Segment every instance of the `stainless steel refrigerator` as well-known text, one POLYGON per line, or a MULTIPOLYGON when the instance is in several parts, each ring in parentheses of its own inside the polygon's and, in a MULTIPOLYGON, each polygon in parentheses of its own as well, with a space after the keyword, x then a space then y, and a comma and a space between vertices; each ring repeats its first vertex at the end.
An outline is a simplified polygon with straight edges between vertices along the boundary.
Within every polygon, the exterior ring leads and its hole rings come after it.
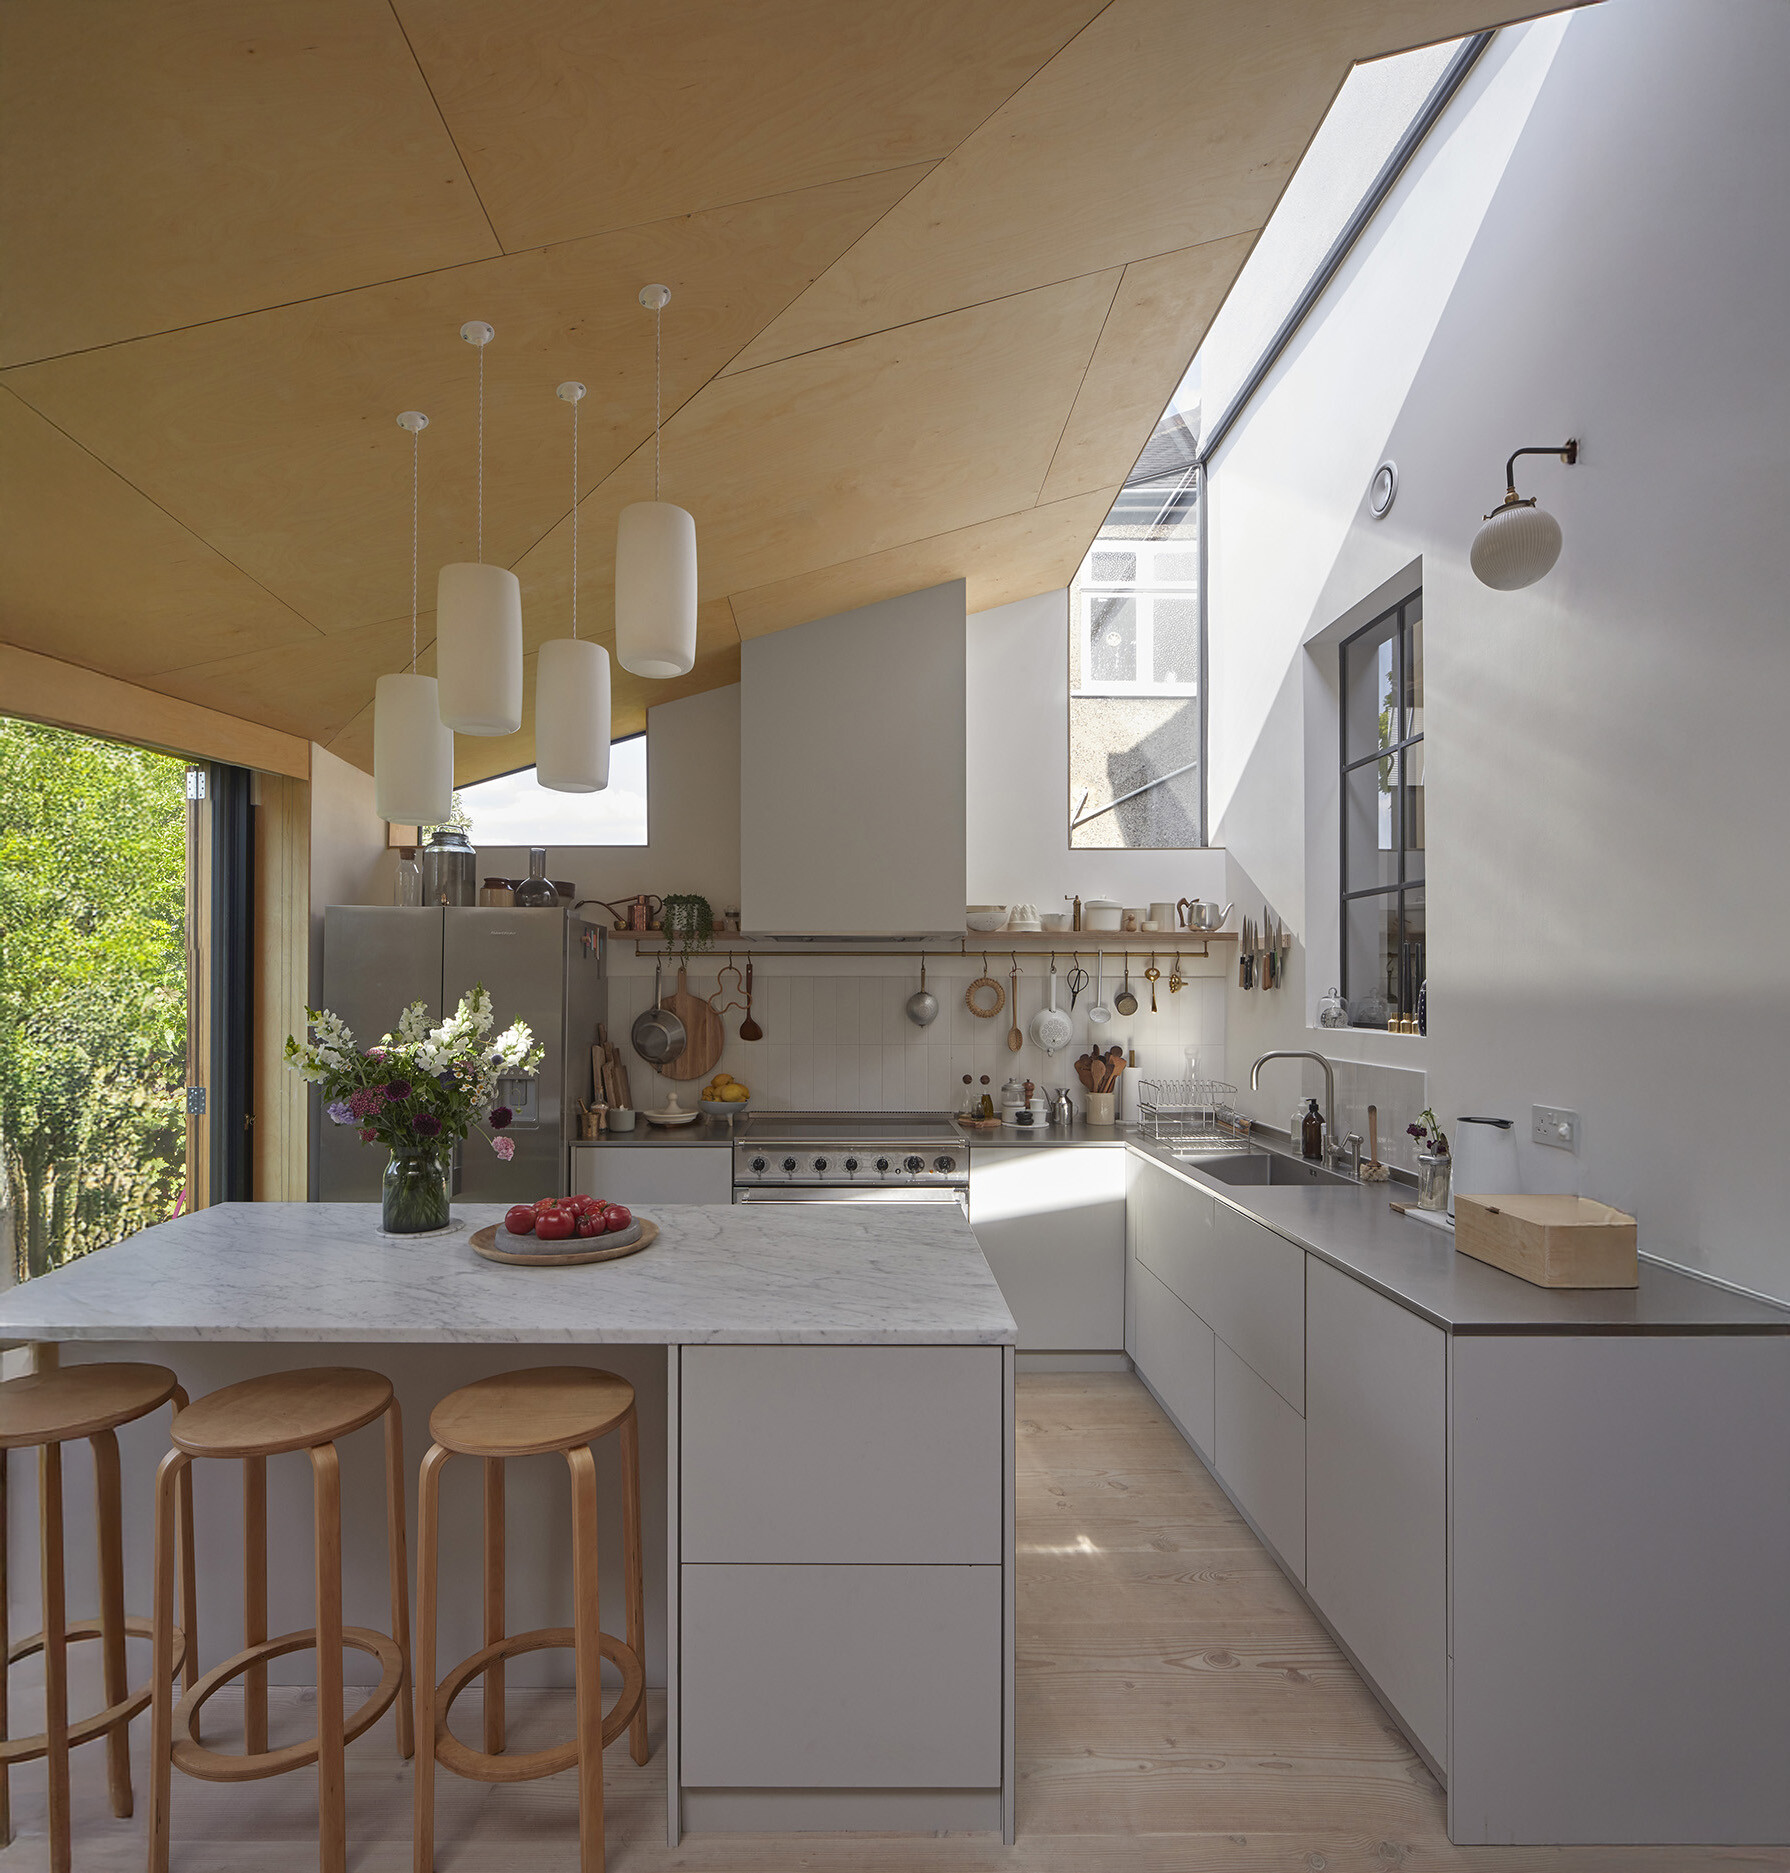
MULTIPOLYGON (((325 912, 322 1003, 346 1021, 363 1048, 392 1029, 406 1005, 421 1000, 437 1021, 456 1006, 462 994, 481 983, 493 997, 498 1028, 525 1019, 545 1053, 534 1077, 503 1082, 498 1098, 516 1114, 508 1131, 517 1146, 512 1161, 501 1161, 480 1134, 470 1136, 460 1154, 454 1195, 468 1202, 512 1202, 568 1191, 569 1146, 577 1132, 579 1102, 592 1096, 592 1047, 607 1010, 605 930, 570 910, 331 906, 325 912)), ((378 1200, 386 1153, 378 1145, 362 1145, 355 1128, 334 1125, 313 1106, 319 1133, 317 1197, 325 1201, 378 1200)))

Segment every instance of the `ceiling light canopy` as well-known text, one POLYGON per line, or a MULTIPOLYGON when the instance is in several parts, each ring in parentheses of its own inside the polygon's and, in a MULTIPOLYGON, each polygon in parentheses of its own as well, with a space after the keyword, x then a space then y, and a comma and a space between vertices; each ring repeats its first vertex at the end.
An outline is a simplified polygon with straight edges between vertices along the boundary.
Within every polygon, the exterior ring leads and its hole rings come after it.
POLYGON ((1470 564, 1479 581, 1496 590, 1516 590, 1532 585, 1551 571, 1563 547, 1563 534, 1558 522, 1537 504, 1535 497, 1520 499, 1514 485, 1514 462, 1522 455, 1557 455, 1565 465, 1576 464, 1578 449, 1576 438, 1566 444, 1520 448, 1507 461, 1507 490, 1505 500, 1485 519, 1470 548, 1470 564))
POLYGON ((544 788, 579 794, 601 791, 608 786, 611 725, 611 678, 609 654, 602 646, 577 638, 579 481, 578 466, 578 405, 587 392, 584 383, 569 380, 558 385, 556 395, 572 407, 571 637, 544 642, 537 656, 535 722, 537 780, 544 788))
POLYGON ((521 726, 523 689, 520 581, 508 568, 483 564, 482 535, 484 396, 484 349, 495 335, 491 324, 471 320, 460 328, 460 336, 479 351, 478 389, 476 561, 443 565, 438 576, 436 632, 441 718, 453 731, 476 736, 500 736, 516 732, 521 726))
POLYGON ((655 372, 654 500, 626 505, 619 515, 615 569, 616 657, 625 670, 647 678, 667 678, 688 673, 695 662, 697 615, 697 564, 694 519, 684 508, 659 501, 661 414, 661 315, 670 297, 669 287, 652 283, 640 290, 640 304, 654 314, 655 372))
POLYGON ((412 582, 412 654, 409 672, 381 676, 375 685, 374 764, 376 811, 386 821, 399 824, 433 825, 445 822, 452 810, 453 736, 440 717, 437 679, 416 673, 417 635, 418 498, 420 463, 420 433, 429 420, 421 411, 404 411, 396 419, 413 439, 412 582))

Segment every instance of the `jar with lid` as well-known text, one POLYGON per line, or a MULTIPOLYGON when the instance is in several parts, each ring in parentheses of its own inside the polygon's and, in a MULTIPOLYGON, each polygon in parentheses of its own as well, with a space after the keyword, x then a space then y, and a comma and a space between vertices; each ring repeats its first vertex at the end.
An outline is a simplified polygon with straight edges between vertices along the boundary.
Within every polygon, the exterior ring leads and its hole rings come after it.
POLYGON ((433 828, 422 850, 422 899, 426 906, 470 907, 476 903, 475 865, 476 853, 462 828, 450 826, 433 828))
POLYGON ((403 846, 397 849, 399 855, 394 885, 394 905, 398 907, 421 907, 423 903, 423 884, 422 871, 415 846, 403 846))
POLYGON ((514 892, 511 880, 500 877, 487 877, 483 881, 479 894, 480 907, 497 908, 511 907, 515 901, 514 892))
POLYGON ((1323 1027, 1333 1029, 1345 1027, 1348 1023, 1347 1007, 1338 988, 1332 987, 1320 1001, 1317 1012, 1318 1024, 1323 1027))
POLYGON ((545 848, 531 848, 529 876, 515 885, 512 899, 516 906, 530 908, 555 908, 560 902, 558 891, 546 874, 547 853, 545 848))

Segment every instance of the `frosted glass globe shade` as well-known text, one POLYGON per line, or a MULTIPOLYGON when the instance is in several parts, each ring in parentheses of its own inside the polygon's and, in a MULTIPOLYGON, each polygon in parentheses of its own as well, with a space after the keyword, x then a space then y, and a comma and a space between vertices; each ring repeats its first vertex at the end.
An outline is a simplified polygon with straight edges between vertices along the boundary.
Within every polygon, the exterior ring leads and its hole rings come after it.
POLYGON ((625 670, 644 677, 665 678, 688 673, 695 660, 697 612, 697 556, 693 516, 668 502, 642 502, 624 506, 619 515, 615 569, 616 658, 625 670))
POLYGON ((1519 590, 1538 581, 1552 569, 1562 549, 1563 537, 1559 524, 1550 514, 1533 505, 1509 504, 1500 507, 1486 520, 1475 537, 1469 554, 1472 569, 1481 582, 1496 590, 1519 590))
POLYGON ((502 567, 472 562, 443 565, 438 576, 436 662, 442 720, 451 730, 480 737, 514 734, 521 726, 523 693, 523 655, 520 586, 516 575, 502 567))
POLYGON ((386 821, 406 825, 439 825, 447 820, 452 810, 454 736, 441 720, 436 678, 406 673, 382 676, 376 682, 374 740, 375 811, 386 821))
POLYGON ((608 785, 611 723, 611 675, 609 654, 603 647, 585 640, 549 640, 539 648, 536 675, 535 738, 537 777, 543 788, 574 794, 601 791, 608 785))

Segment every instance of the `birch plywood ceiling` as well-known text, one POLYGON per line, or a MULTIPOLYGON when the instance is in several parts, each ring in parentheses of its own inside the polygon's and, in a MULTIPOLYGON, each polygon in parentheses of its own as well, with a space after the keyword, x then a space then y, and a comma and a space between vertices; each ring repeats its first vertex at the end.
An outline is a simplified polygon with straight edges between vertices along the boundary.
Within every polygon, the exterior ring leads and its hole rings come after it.
MULTIPOLYGON (((1351 63, 1498 22, 1501 0, 632 0, 508 0, 173 0, 150 8, 16 0, 0 11, 0 639, 317 740, 368 766, 374 679, 410 654, 409 443, 394 415, 423 408, 420 667, 430 668, 434 568, 474 554, 475 355, 456 336, 463 319, 489 319, 484 554, 521 575, 529 649, 569 628, 571 485, 564 377, 582 377, 579 624, 608 641, 615 515, 652 485, 653 333, 636 291, 665 280, 663 490, 697 520, 702 597, 697 668, 667 685, 616 674, 616 733, 641 727, 647 704, 735 680, 740 639, 961 575, 976 609, 1068 580, 1351 63)), ((458 742, 461 779, 531 761, 528 720, 517 738, 458 742)))

